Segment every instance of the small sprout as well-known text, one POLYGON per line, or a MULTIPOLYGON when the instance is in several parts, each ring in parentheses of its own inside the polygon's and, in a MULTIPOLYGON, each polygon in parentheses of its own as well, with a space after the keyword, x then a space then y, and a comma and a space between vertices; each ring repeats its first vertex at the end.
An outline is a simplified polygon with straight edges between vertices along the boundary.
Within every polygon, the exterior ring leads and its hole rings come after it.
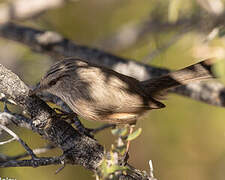
POLYGON ((106 177, 110 174, 112 174, 118 171, 124 171, 128 169, 129 168, 125 166, 115 165, 117 164, 113 165, 107 168, 106 174, 104 175, 107 175, 103 177, 106 177))
POLYGON ((127 149, 127 145, 128 141, 130 141, 136 138, 140 135, 141 131, 141 128, 140 128, 133 133, 129 135, 128 136, 128 132, 129 126, 127 126, 123 128, 119 127, 117 127, 111 130, 112 134, 118 137, 115 144, 112 144, 108 156, 105 152, 105 156, 101 164, 98 169, 97 173, 96 174, 96 180, 113 179, 117 179, 118 175, 122 174, 126 174, 130 171, 129 167, 124 165, 124 163, 121 163, 121 157, 124 157, 125 154, 127 149))
POLYGON ((142 130, 140 127, 139 129, 138 129, 134 132, 131 134, 129 134, 126 140, 129 141, 131 141, 135 139, 141 134, 142 130))
POLYGON ((110 152, 111 160, 108 162, 111 162, 111 164, 118 164, 118 158, 119 160, 118 155, 118 153, 116 152, 111 152, 113 151, 110 152))
POLYGON ((124 155, 125 155, 126 151, 126 146, 119 148, 116 149, 116 150, 119 154, 124 155))
POLYGON ((117 141, 117 146, 119 147, 123 147, 125 145, 122 139, 122 138, 119 137, 117 141))
POLYGON ((102 162, 102 163, 100 167, 100 171, 101 169, 100 175, 97 176, 98 179, 104 179, 111 176, 113 177, 113 174, 120 171, 121 172, 125 171, 129 168, 125 166, 120 166, 118 163, 114 162, 112 161, 114 160, 110 160, 104 159, 102 162))

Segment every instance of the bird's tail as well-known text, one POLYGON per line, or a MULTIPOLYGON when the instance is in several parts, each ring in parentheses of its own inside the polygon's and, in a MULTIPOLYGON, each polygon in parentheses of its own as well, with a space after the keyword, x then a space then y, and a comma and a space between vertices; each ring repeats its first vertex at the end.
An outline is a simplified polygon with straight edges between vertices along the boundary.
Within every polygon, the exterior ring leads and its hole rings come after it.
POLYGON ((189 83, 197 81, 210 79, 214 77, 212 70, 212 66, 214 62, 211 58, 206 60, 195 64, 176 71, 174 71, 162 76, 144 81, 141 82, 143 86, 146 91, 146 93, 152 97, 156 97, 156 99, 158 95, 159 97, 167 90, 178 86, 185 85, 189 83))

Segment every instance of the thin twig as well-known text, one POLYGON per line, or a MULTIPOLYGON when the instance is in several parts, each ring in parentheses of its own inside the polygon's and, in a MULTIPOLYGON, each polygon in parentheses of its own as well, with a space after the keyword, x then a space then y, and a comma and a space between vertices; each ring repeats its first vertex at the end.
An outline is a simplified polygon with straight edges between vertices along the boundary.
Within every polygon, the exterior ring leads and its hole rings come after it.
POLYGON ((4 126, 0 124, 0 128, 7 132, 9 134, 22 145, 27 152, 31 157, 35 159, 36 158, 37 158, 33 151, 32 152, 32 148, 31 150, 28 145, 20 138, 12 131, 5 126, 4 126))
POLYGON ((11 139, 4 141, 0 142, 0 145, 3 145, 11 142, 17 139, 13 138, 11 138, 11 139))
MULTIPOLYGON (((52 149, 56 148, 56 147, 50 144, 47 145, 47 146, 40 148, 35 149, 33 150, 34 154, 38 155, 39 154, 44 153, 52 149)), ((9 160, 16 160, 22 158, 24 158, 30 155, 26 152, 15 156, 6 156, 6 158, 4 159, 9 160)))
POLYGON ((0 112, 0 124, 5 125, 12 123, 13 123, 20 127, 24 127, 26 128, 31 129, 31 123, 30 125, 31 120, 23 115, 15 113, 13 113, 8 109, 6 105, 4 107, 4 112, 0 112))
POLYGON ((35 167, 51 165, 61 164, 62 162, 62 158, 61 156, 59 157, 42 157, 34 159, 28 160, 12 160, 5 162, 0 162, 0 167, 35 167))

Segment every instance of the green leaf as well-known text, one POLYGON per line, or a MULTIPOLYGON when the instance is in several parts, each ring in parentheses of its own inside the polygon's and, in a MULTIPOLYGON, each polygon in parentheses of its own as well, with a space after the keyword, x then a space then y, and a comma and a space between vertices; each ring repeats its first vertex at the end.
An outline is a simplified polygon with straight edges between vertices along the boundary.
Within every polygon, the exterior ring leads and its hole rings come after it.
POLYGON ((124 155, 126 152, 126 146, 124 145, 125 146, 118 147, 114 150, 120 154, 120 155, 124 155))
POLYGON ((113 165, 109 167, 108 167, 104 175, 104 177, 107 177, 111 174, 115 173, 117 171, 123 171, 128 169, 129 168, 125 166, 113 165))
POLYGON ((127 128, 114 128, 116 129, 112 129, 111 131, 113 135, 121 136, 125 136, 127 133, 127 128))
POLYGON ((140 127, 139 129, 138 129, 134 132, 132 134, 128 135, 127 140, 127 141, 131 141, 135 139, 141 134, 142 130, 140 127))

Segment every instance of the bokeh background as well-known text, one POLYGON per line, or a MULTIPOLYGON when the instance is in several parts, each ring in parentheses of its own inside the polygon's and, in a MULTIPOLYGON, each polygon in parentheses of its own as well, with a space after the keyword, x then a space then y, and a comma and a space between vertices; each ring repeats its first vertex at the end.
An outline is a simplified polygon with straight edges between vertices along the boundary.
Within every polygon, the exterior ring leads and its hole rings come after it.
MULTIPOLYGON (((224 26, 220 24, 213 25, 213 18, 221 17, 224 13, 225 0, 219 0, 106 0, 76 0, 66 2, 63 6, 48 11, 30 20, 19 23, 40 29, 55 31, 72 40, 76 43, 98 48, 126 58, 130 58, 148 64, 173 69, 177 69, 191 64, 205 58, 213 56, 223 60, 225 56, 225 49, 224 26), (138 28, 142 29, 141 33, 136 37, 138 28), (179 24, 187 21, 187 23, 179 24)), ((143 129, 141 136, 132 142, 130 150, 130 163, 139 169, 149 171, 148 161, 152 159, 154 167, 154 175, 161 180, 171 179, 176 180, 225 180, 225 109, 206 104, 170 93, 168 97, 164 102, 168 108, 153 111, 138 122, 137 126, 143 129)), ((43 74, 55 60, 47 56, 33 52, 28 48, 20 44, 0 38, 0 63, 4 65, 20 76, 27 84, 31 86, 38 82, 43 74)), ((9 177, 21 180, 37 179, 41 180, 52 179, 59 180, 63 179, 72 180, 88 180, 95 179, 93 173, 81 167, 67 165, 65 169, 55 176, 54 172, 60 167, 52 166, 33 168, 0 168, 0 177, 9 177)), ((32 149, 44 146, 47 142, 38 135, 28 130, 13 126, 11 127, 32 149)), ((9 155, 15 155, 25 151, 17 141, 0 147, 0 152, 9 155)), ((108 149, 115 139, 111 134, 109 129, 98 134, 96 138, 108 149)), ((42 155, 44 156, 57 155, 61 153, 58 148, 42 155)), ((97 127, 101 123, 82 121, 89 127, 97 127)), ((223 75, 225 65, 221 65, 214 70, 223 75)), ((10 111, 21 112, 21 109, 9 105, 10 111)), ((0 5, 8 1, 1 0, 0 5)), ((219 81, 224 82, 222 77, 219 81)), ((8 138, 5 136, 0 139, 8 138)))

